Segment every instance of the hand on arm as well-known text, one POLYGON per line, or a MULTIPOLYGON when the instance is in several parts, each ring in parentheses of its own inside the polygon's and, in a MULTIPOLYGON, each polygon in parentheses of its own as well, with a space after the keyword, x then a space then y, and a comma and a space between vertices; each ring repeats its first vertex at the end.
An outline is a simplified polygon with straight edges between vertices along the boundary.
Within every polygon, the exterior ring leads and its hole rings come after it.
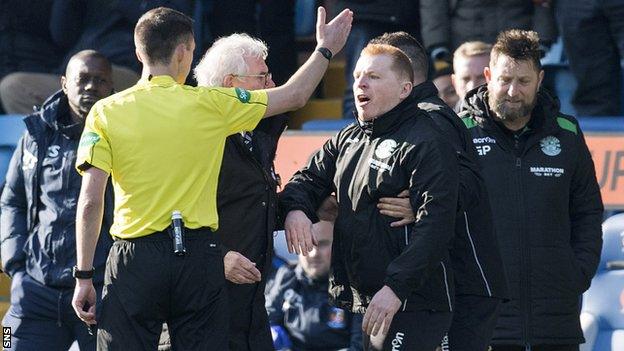
MULTIPOLYGON (((84 172, 77 210, 76 227, 77 269, 83 271, 92 270, 94 254, 98 239, 101 227, 103 212, 104 194, 108 177, 107 173, 95 167, 92 167, 84 172)), ((88 324, 95 324, 96 294, 92 279, 76 279, 76 285, 72 302, 72 305, 79 318, 88 324)))
POLYGON ((312 250, 314 245, 318 245, 312 231, 312 223, 303 211, 295 210, 288 212, 285 222, 285 232, 288 249, 290 253, 302 254, 305 256, 312 250))
POLYGON ((363 332, 369 335, 376 336, 379 331, 381 331, 383 336, 387 334, 391 323, 394 316, 401 307, 401 301, 390 287, 384 285, 373 297, 367 309, 363 319, 362 328, 363 332))
POLYGON ((391 223, 391 227, 399 227, 415 222, 414 212, 411 206, 409 196, 409 190, 404 190, 398 194, 396 198, 380 198, 379 202, 377 206, 381 214, 392 217, 399 218, 400 220, 391 223))
MULTIPOLYGON (((268 99, 268 105, 264 117, 268 117, 293 110, 303 107, 322 78, 323 75, 328 66, 328 60, 315 50, 309 59, 304 64, 284 85, 271 89, 267 89, 268 99)), ((351 28, 351 24, 353 19, 353 13, 347 9, 344 10, 328 23, 325 23, 326 18, 324 7, 318 7, 316 30, 317 48, 324 47, 330 50, 334 55, 341 50, 345 43, 351 28)))
POLYGON ((261 281, 261 272, 256 268, 256 264, 238 252, 234 251, 228 251, 224 257, 224 266, 226 279, 231 282, 237 284, 250 284, 261 281))

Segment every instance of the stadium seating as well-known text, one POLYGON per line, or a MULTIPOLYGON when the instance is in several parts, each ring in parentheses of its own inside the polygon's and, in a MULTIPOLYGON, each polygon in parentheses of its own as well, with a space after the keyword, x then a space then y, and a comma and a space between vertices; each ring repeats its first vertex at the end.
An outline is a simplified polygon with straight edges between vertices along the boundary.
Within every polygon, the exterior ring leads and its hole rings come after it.
POLYGON ((615 351, 624 350, 624 212, 608 218, 603 224, 603 247, 599 266, 590 288, 584 295, 581 319, 587 343, 582 346, 582 351, 615 351))
POLYGON ((25 128, 25 126, 22 120, 23 116, 19 115, 0 115, 0 185, 4 182, 7 169, 15 147, 25 128))

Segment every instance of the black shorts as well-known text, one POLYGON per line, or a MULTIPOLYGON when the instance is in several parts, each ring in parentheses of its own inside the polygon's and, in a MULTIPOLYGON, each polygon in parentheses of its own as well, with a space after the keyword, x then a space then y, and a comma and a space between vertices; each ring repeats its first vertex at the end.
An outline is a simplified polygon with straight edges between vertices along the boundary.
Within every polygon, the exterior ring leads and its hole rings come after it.
POLYGON ((388 333, 385 337, 370 337, 364 333, 363 340, 364 350, 377 351, 377 350, 408 351, 433 351, 439 346, 442 339, 450 326, 453 312, 419 311, 411 312, 398 312, 394 317, 391 323, 388 333), (383 347, 379 346, 383 338, 383 347))
POLYGON ((209 229, 186 230, 186 256, 174 256, 172 241, 167 232, 159 232, 141 238, 115 241, 112 247, 107 261, 99 326, 97 338, 98 350, 156 350, 164 321, 168 324, 173 349, 184 350, 227 350, 228 311, 223 264, 220 247, 209 229))

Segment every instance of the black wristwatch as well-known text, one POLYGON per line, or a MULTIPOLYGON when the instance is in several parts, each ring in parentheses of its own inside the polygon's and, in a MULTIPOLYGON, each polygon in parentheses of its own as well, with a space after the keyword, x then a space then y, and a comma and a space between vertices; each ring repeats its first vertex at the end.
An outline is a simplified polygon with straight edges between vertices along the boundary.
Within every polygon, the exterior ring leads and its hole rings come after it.
POLYGON ((89 279, 93 278, 95 271, 95 267, 90 270, 79 270, 77 266, 72 267, 72 275, 74 278, 81 279, 89 279))
POLYGON ((332 52, 327 48, 323 47, 318 47, 316 51, 320 52, 328 61, 331 60, 331 59, 333 56, 332 52))

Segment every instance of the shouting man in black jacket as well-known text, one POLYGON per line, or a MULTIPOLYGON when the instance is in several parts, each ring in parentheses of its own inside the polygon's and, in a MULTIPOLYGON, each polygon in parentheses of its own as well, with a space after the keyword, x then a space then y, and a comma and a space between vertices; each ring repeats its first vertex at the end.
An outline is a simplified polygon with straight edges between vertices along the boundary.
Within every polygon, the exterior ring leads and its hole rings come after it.
POLYGON ((583 338, 579 320, 580 296, 589 286, 598 264, 601 247, 601 224, 603 207, 592 160, 578 123, 574 118, 560 113, 558 103, 545 92, 539 90, 544 73, 540 65, 539 41, 536 32, 511 30, 500 34, 492 50, 490 64, 484 71, 487 84, 467 93, 461 115, 475 143, 493 210, 495 226, 501 246, 503 261, 507 272, 511 301, 503 305, 493 339, 493 350, 550 350, 567 351, 577 350, 583 338))
POLYGON ((364 344, 373 349, 416 350, 433 350, 449 327, 452 315, 452 271, 449 266, 448 247, 454 231, 458 186, 458 160, 450 145, 444 141, 434 123, 417 106, 417 101, 411 96, 413 75, 409 59, 399 50, 391 46, 372 44, 363 50, 354 73, 354 94, 359 119, 329 140, 304 168, 296 173, 282 193, 280 204, 287 215, 285 225, 287 236, 303 238, 311 236, 311 220, 316 220, 315 209, 332 191, 336 192, 340 212, 335 223, 330 290, 331 299, 339 307, 345 307, 356 313, 364 313, 363 330, 366 334, 364 344), (411 205, 415 210, 415 223, 399 227, 391 227, 392 218, 380 213, 377 204, 380 198, 392 196, 409 188, 411 205))
POLYGON ((456 226, 450 256, 455 279, 456 305, 451 326, 446 342, 452 351, 464 351, 486 350, 491 338, 498 315, 501 300, 508 295, 500 252, 492 221, 492 213, 487 193, 481 172, 477 164, 477 157, 474 145, 466 127, 452 109, 439 98, 437 90, 431 81, 427 81, 428 63, 426 51, 415 38, 404 32, 394 32, 375 38, 371 42, 391 45, 399 48, 410 58, 414 74, 414 86, 412 93, 418 102, 419 108, 425 110, 442 132, 444 137, 452 146, 459 158, 459 188, 456 226))

